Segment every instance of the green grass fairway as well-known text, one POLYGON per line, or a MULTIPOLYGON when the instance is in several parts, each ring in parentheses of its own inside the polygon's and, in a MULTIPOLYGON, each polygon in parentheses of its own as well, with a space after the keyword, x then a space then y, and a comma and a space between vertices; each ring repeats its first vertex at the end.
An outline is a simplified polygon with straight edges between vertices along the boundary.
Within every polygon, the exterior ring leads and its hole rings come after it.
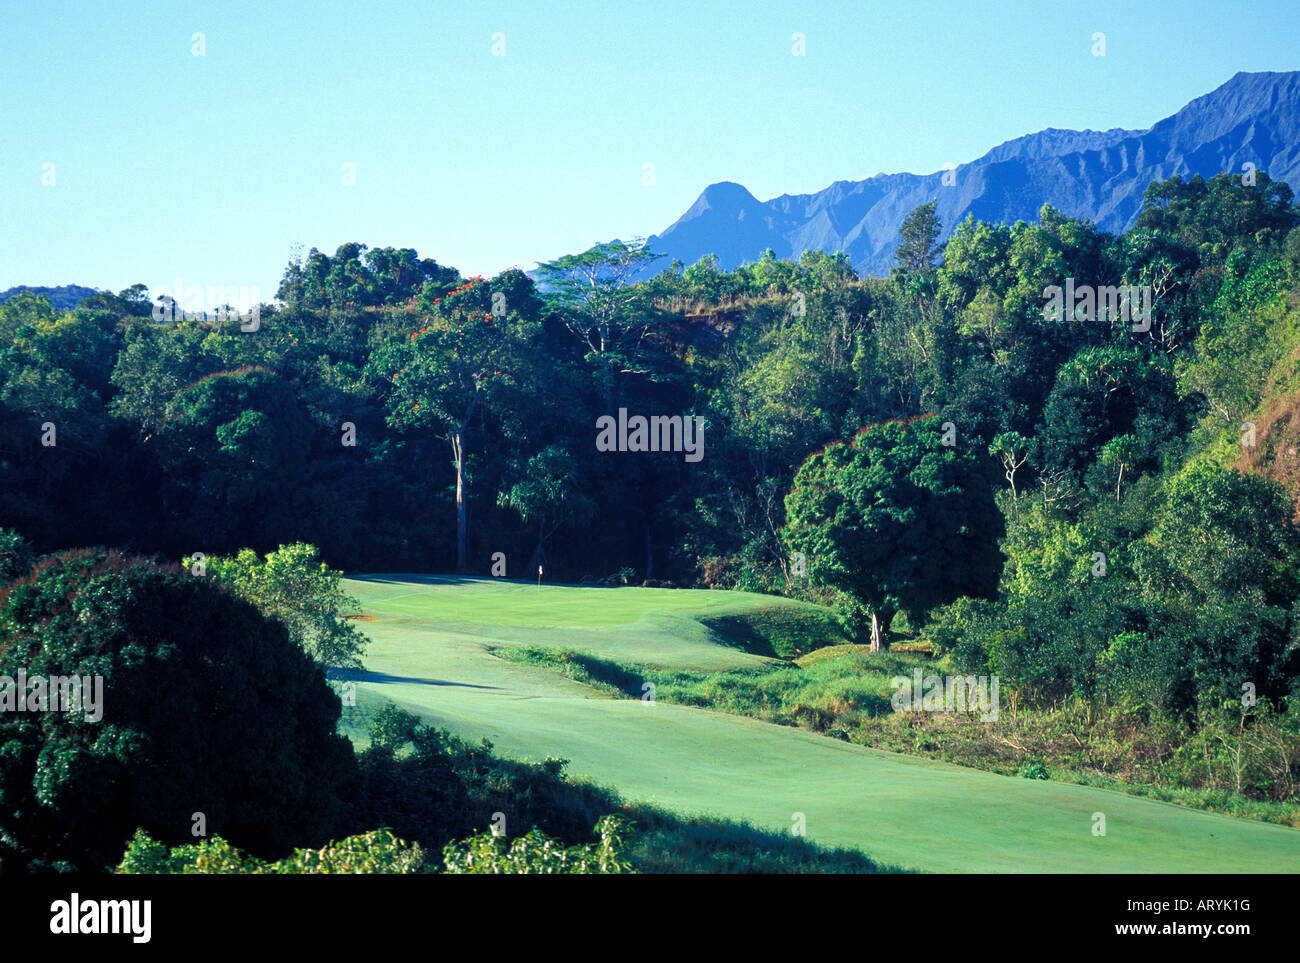
POLYGON ((818 624, 819 610, 790 601, 737 592, 543 586, 501 580, 393 575, 347 580, 346 589, 361 600, 368 621, 358 623, 372 640, 358 691, 363 707, 380 696, 469 738, 488 737, 504 755, 536 760, 553 755, 571 760, 570 772, 613 787, 630 800, 650 802, 681 812, 705 812, 788 831, 794 813, 804 813, 810 841, 857 848, 878 861, 930 871, 1019 872, 1300 872, 1300 831, 1182 808, 1107 790, 1009 777, 863 748, 803 731, 694 708, 610 698, 548 670, 504 662, 488 653, 492 645, 529 645, 573 648, 625 663, 712 669, 759 664, 763 658, 732 645, 737 636, 778 635, 788 626, 818 624), (1093 813, 1105 814, 1106 836, 1093 836, 1093 813), (749 626, 724 638, 714 627, 749 626))

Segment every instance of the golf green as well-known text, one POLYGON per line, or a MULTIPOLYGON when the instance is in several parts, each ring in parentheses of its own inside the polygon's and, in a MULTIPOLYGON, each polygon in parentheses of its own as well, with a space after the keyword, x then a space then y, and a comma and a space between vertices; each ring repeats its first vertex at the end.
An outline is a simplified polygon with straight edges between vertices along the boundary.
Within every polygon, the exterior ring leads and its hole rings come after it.
POLYGON ((348 579, 346 589, 361 601, 370 643, 358 687, 360 701, 386 699, 468 738, 490 738, 499 752, 519 759, 567 758, 572 773, 615 788, 627 799, 652 803, 683 813, 710 813, 788 832, 801 817, 811 842, 856 848, 883 863, 938 872, 1300 872, 1300 830, 1197 811, 1107 790, 1005 776, 859 747, 804 731, 696 708, 611 698, 549 670, 505 662, 489 654, 494 645, 564 646, 625 663, 703 669, 761 664, 762 658, 728 646, 700 620, 802 604, 740 592, 537 585, 494 579, 379 574, 348 579), (1106 834, 1094 833, 1102 815, 1106 834))

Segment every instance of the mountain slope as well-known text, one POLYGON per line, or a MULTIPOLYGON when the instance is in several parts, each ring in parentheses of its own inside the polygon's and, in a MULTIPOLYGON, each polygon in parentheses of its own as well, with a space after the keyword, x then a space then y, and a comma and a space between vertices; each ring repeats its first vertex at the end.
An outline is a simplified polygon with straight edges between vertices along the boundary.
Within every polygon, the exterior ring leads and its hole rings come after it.
POLYGON ((72 309, 83 300, 97 293, 96 289, 74 284, 54 287, 19 285, 0 292, 0 305, 20 293, 29 293, 33 295, 47 297, 56 311, 64 311, 72 309))
POLYGON ((902 219, 918 205, 934 199, 946 232, 969 215, 991 222, 1033 221, 1045 202, 1071 216, 1091 219, 1107 231, 1122 231, 1134 223, 1147 184, 1177 174, 1211 176, 1226 170, 1241 172, 1247 162, 1296 188, 1300 186, 1300 72, 1242 73, 1146 130, 1072 131, 1051 128, 1003 143, 973 162, 956 167, 954 184, 944 185, 944 171, 927 174, 882 174, 860 181, 837 181, 818 193, 758 200, 739 184, 724 182, 708 187, 674 224, 648 240, 654 249, 689 264, 712 252, 727 270, 758 259, 769 246, 778 256, 795 258, 810 248, 845 253, 861 272, 887 274, 902 219))

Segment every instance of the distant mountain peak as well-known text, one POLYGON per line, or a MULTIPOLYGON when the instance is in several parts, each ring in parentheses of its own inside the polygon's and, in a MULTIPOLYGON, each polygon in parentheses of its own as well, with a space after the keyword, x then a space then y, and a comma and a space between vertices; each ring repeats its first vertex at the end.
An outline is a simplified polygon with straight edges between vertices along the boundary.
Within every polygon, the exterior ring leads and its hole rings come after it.
POLYGON ((757 200, 742 184, 730 181, 722 181, 711 185, 702 192, 701 197, 712 202, 729 202, 751 200, 757 200))
POLYGON ((710 210, 730 214, 742 214, 746 205, 756 205, 760 203, 746 188, 736 182, 724 181, 710 185, 704 189, 687 213, 688 216, 710 210))
POLYGON ((1248 164, 1300 189, 1300 72, 1242 72, 1147 129, 1072 130, 1052 127, 1003 142, 975 160, 957 167, 955 186, 943 183, 944 170, 926 174, 878 174, 860 181, 840 180, 815 193, 758 200, 742 185, 728 180, 707 186, 680 219, 647 241, 657 250, 690 265, 712 252, 727 269, 757 260, 767 247, 786 258, 813 249, 845 253, 863 273, 884 274, 889 270, 901 220, 918 205, 934 199, 946 233, 968 215, 991 222, 1034 221, 1045 203, 1069 215, 1091 219, 1104 230, 1120 231, 1132 226, 1148 183, 1177 174, 1210 176, 1248 164))

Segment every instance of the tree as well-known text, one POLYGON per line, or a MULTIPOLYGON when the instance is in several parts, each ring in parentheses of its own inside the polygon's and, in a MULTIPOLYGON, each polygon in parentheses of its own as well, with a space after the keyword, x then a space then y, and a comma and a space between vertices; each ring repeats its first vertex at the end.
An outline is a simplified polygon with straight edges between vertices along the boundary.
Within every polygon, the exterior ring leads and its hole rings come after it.
POLYGON ((989 447, 989 453, 999 459, 1004 469, 1005 477, 1010 485, 1013 504, 1017 497, 1015 478, 1016 473, 1026 462, 1032 442, 1017 432, 1011 431, 996 435, 989 447))
POLYGON ((417 330, 377 348, 371 359, 371 371, 392 384, 387 401, 387 422, 394 427, 431 429, 450 446, 456 475, 457 569, 465 570, 468 554, 468 515, 466 473, 467 436, 474 416, 483 408, 493 407, 507 392, 520 366, 519 351, 535 334, 535 321, 523 312, 525 306, 506 292, 519 288, 510 271, 490 284, 477 277, 433 301, 434 312, 417 330))
POLYGON ((1100 457, 1102 464, 1115 469, 1117 473, 1116 486, 1116 501, 1120 501, 1123 479, 1126 470, 1131 470, 1140 459, 1140 453, 1135 439, 1130 433, 1112 439, 1101 448, 1100 457))
POLYGON ((563 525, 587 520, 595 513, 596 504, 575 487, 580 466, 575 458, 558 445, 551 445, 529 459, 517 473, 520 477, 510 488, 499 495, 499 506, 515 510, 524 522, 537 527, 538 536, 536 548, 529 566, 530 570, 543 562, 545 540, 563 525))
POLYGON ((651 252, 641 238, 630 242, 614 241, 595 245, 587 251, 540 264, 537 270, 540 284, 563 326, 588 349, 586 360, 596 368, 598 384, 607 411, 612 411, 615 384, 620 375, 646 373, 643 345, 649 331, 664 320, 652 303, 652 293, 646 286, 633 283, 661 255, 651 252))
POLYGON ((172 848, 154 840, 144 830, 137 830, 115 872, 126 875, 190 874, 257 875, 290 874, 413 874, 431 871, 419 843, 408 843, 394 836, 390 830, 380 829, 329 843, 320 849, 295 849, 293 855, 273 863, 243 853, 219 836, 172 848))
POLYGON ((996 589, 1001 563, 997 542, 1003 531, 1002 517, 993 498, 989 461, 971 450, 944 444, 945 433, 939 417, 927 416, 908 422, 886 422, 861 430, 850 443, 835 442, 809 457, 800 467, 786 500, 787 520, 785 535, 788 546, 806 554, 810 579, 841 591, 870 616, 872 649, 880 650, 895 612, 906 611, 915 625, 929 609, 962 596, 985 597, 996 589))
POLYGON ((86 679, 78 711, 0 712, 0 855, 7 870, 101 871, 114 865, 137 827, 170 844, 190 842, 197 812, 207 830, 265 857, 282 855, 293 845, 324 843, 337 815, 339 786, 348 784, 355 772, 350 744, 335 731, 341 707, 319 668, 290 640, 283 627, 206 578, 109 551, 83 550, 54 556, 0 593, 0 675, 13 679, 25 670, 33 705, 36 679, 86 679))
POLYGON ((38 544, 67 544, 73 540, 105 537, 117 507, 113 495, 127 463, 104 406, 105 388, 115 349, 113 325, 80 309, 57 315, 48 299, 23 292, 0 304, 0 522, 17 527, 38 544))
POLYGON ((1261 400, 1268 371, 1287 349, 1283 332, 1289 322, 1284 302, 1268 303, 1284 288, 1284 272, 1280 263, 1270 260, 1254 266, 1244 250, 1233 251, 1224 264, 1224 279, 1195 339, 1195 356, 1182 364, 1179 378, 1185 393, 1199 393, 1227 424, 1236 426, 1261 400))
POLYGON ((1150 354, 1140 347, 1111 344, 1085 347, 1059 368, 1051 391, 1044 404, 1038 440, 1041 458, 1035 462, 1049 471, 1066 471, 1079 475, 1106 442, 1118 436, 1130 433, 1144 408, 1159 408, 1157 402, 1173 396, 1174 384, 1171 365, 1167 356, 1150 354))
POLYGON ((111 376, 116 392, 110 407, 112 414, 130 421, 137 427, 140 442, 146 445, 168 418, 167 406, 179 392, 202 376, 211 373, 215 360, 203 349, 207 332, 196 322, 185 321, 169 326, 140 325, 131 329, 119 354, 111 376))
POLYGON ((1149 535, 1136 546, 1135 566, 1152 621, 1168 650, 1177 652, 1189 694, 1178 708, 1190 709, 1190 697, 1212 705, 1211 692, 1225 699, 1240 698, 1243 683, 1251 683, 1260 696, 1277 697, 1287 695, 1300 672, 1294 640, 1300 611, 1300 533, 1293 520, 1293 505, 1279 485, 1260 476, 1233 472, 1205 462, 1195 462, 1167 483, 1164 504, 1149 535))
MULTIPOLYGON (((261 559, 249 548, 232 557, 211 557, 206 560, 206 574, 254 604, 265 615, 282 622, 292 640, 321 667, 359 668, 367 639, 345 617, 345 613, 359 609, 359 603, 344 592, 341 585, 342 573, 324 564, 314 546, 300 542, 281 546, 261 559)), ((190 567, 192 560, 186 559, 183 566, 190 567)))
POLYGON ((1294 506, 1279 484, 1255 474, 1242 474, 1203 462, 1195 462, 1167 484, 1165 504, 1147 542, 1154 551, 1146 555, 1143 570, 1149 585, 1160 587, 1160 595, 1199 604, 1256 591, 1264 604, 1289 608, 1300 598, 1300 531, 1293 520, 1294 506))
POLYGON ((167 417, 156 432, 164 469, 163 504, 176 520, 173 531, 191 541, 177 550, 233 550, 239 543, 261 545, 278 542, 290 528, 291 498, 309 467, 309 453, 315 428, 292 384, 276 372, 261 366, 247 366, 206 375, 176 394, 167 405, 167 417))
POLYGON ((623 816, 604 816, 595 826, 594 833, 598 838, 594 843, 565 848, 560 842, 535 829, 508 841, 489 832, 483 832, 463 841, 448 844, 444 849, 445 872, 453 874, 619 874, 636 872, 628 856, 630 823, 623 816))
POLYGON ((1153 182, 1144 190, 1143 207, 1134 226, 1139 231, 1155 231, 1171 236, 1196 251, 1202 263, 1222 263, 1235 247, 1278 244, 1300 219, 1300 214, 1293 203, 1293 191, 1284 181, 1274 181, 1265 171, 1258 171, 1252 183, 1245 183, 1239 174, 1227 171, 1205 181, 1197 174, 1186 180, 1178 174, 1162 182, 1153 182))
POLYGON ((1055 700, 1071 695, 1090 697, 1096 693, 1099 681, 1098 664, 1109 639, 1129 626, 1129 609, 1140 607, 1130 573, 1128 555, 1111 530, 1087 520, 1076 523, 1055 520, 1049 511, 1029 501, 1009 519, 1007 536, 1001 545, 1006 561, 998 603, 971 627, 973 639, 963 640, 968 669, 971 653, 982 650, 986 668, 1002 676, 1016 698, 1023 693, 1039 700, 1055 700))
POLYGON ((938 241, 942 231, 942 224, 936 213, 937 201, 932 201, 919 205, 908 214, 899 229, 900 243, 895 252, 895 261, 902 272, 909 274, 918 274, 932 269, 942 249, 938 241))
POLYGON ((440 266, 432 259, 421 259, 413 249, 379 248, 367 250, 367 245, 349 242, 339 246, 332 257, 312 248, 305 261, 295 255, 286 267, 276 296, 290 307, 329 311, 335 311, 366 306, 401 304, 419 294, 427 284, 449 290, 460 278, 453 269, 440 266))

